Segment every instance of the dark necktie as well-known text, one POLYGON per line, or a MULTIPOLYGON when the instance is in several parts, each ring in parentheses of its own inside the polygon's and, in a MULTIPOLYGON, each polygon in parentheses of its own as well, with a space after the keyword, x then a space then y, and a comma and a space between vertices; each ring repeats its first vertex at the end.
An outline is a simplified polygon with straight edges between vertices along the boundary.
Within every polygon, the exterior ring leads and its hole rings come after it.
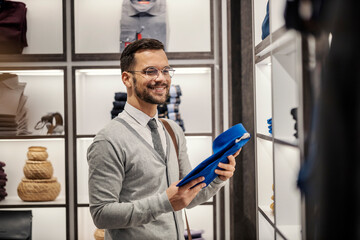
POLYGON ((151 134, 154 147, 154 149, 158 152, 162 159, 163 158, 164 160, 165 156, 164 151, 162 145, 159 133, 157 129, 157 124, 155 119, 153 118, 148 122, 148 126, 149 126, 151 130, 151 134))

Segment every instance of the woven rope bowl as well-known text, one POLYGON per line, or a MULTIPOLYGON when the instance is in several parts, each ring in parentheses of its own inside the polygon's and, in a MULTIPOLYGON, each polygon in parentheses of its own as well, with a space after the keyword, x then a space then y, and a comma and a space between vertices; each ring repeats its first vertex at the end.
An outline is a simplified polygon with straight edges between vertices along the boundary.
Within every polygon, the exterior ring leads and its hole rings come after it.
POLYGON ((24 174, 27 179, 49 179, 52 177, 53 173, 53 169, 52 165, 50 161, 32 161, 28 160, 25 165, 23 169, 24 174))
POLYGON ((36 146, 32 146, 28 148, 27 156, 28 160, 40 161, 44 161, 48 158, 48 154, 46 150, 47 149, 46 147, 36 146))
POLYGON ((104 229, 96 229, 94 233, 94 236, 95 240, 104 240, 104 234, 105 236, 104 229))
POLYGON ((48 179, 36 179, 36 180, 24 178, 22 180, 19 184, 17 189, 18 195, 23 201, 28 201, 32 202, 41 201, 51 201, 55 200, 58 195, 59 195, 61 187, 56 178, 52 177, 54 178, 48 179))

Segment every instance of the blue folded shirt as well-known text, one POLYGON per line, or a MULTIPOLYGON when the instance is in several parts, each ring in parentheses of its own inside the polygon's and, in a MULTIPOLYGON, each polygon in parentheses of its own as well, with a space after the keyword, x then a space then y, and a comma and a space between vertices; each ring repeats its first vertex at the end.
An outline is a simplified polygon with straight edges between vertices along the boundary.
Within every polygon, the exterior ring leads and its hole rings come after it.
POLYGON ((216 168, 217 169, 222 169, 218 167, 219 162, 225 163, 229 163, 227 157, 234 154, 250 140, 250 134, 246 130, 241 123, 240 123, 225 131, 216 138, 213 143, 213 154, 202 162, 180 181, 176 186, 182 186, 194 179, 202 176, 205 177, 204 184, 205 182, 207 187, 218 175, 214 172, 216 168))

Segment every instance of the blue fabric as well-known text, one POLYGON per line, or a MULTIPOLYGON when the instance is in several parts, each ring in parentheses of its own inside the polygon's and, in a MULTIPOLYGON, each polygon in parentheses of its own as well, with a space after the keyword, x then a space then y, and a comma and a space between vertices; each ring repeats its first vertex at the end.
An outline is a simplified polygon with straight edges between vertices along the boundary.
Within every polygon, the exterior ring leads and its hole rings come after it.
POLYGON ((261 37, 263 41, 269 34, 269 0, 267 3, 266 10, 266 14, 264 19, 262 23, 262 35, 261 37))
POLYGON ((250 140, 250 137, 242 140, 236 143, 236 140, 242 137, 247 132, 241 123, 240 123, 225 131, 216 138, 213 143, 213 154, 202 162, 195 168, 176 185, 178 186, 182 186, 194 179, 202 176, 205 177, 204 184, 205 182, 207 187, 218 175, 215 173, 215 169, 222 169, 218 167, 219 162, 225 163, 229 163, 227 157, 234 154, 250 140))

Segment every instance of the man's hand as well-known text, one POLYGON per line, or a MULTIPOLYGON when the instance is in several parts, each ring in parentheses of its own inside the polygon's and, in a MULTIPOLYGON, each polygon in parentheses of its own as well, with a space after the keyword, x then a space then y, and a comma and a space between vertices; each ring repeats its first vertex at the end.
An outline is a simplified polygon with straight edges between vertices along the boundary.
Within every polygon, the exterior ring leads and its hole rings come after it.
POLYGON ((219 163, 218 166, 219 167, 225 170, 221 170, 217 169, 216 168, 215 173, 219 175, 219 178, 223 181, 225 181, 233 176, 235 169, 236 162, 235 159, 239 154, 241 150, 241 148, 233 155, 231 155, 227 157, 229 161, 229 164, 219 163))
POLYGON ((171 185, 166 191, 169 200, 175 212, 182 209, 189 205, 190 203, 200 191, 202 188, 206 186, 206 183, 200 183, 206 179, 204 177, 200 177, 198 178, 193 180, 186 184, 186 185, 179 187, 175 186, 180 182, 180 180, 171 184, 171 185), (199 184, 196 186, 194 185, 199 184))

